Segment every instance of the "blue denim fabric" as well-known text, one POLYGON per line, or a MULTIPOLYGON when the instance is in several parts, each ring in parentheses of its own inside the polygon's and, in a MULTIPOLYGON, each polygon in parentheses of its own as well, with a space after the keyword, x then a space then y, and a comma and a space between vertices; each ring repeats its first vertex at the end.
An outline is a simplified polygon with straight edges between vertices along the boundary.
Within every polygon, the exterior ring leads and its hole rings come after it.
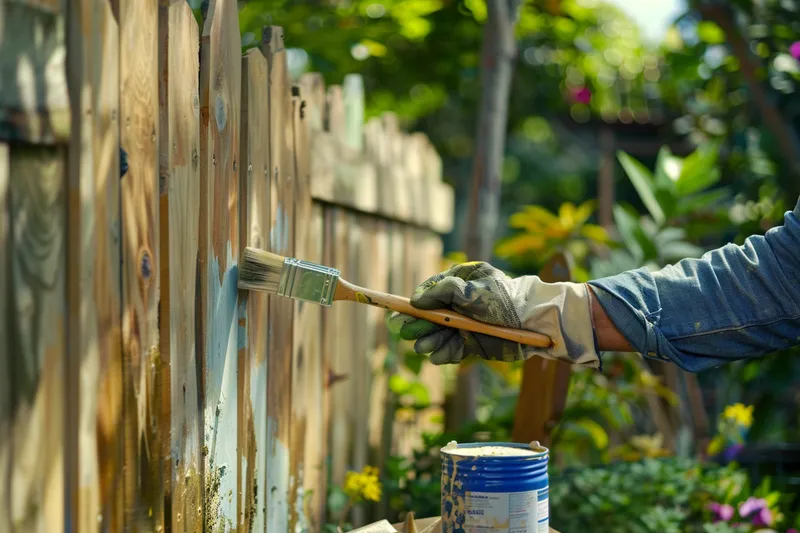
POLYGON ((785 214, 784 225, 772 229, 763 236, 751 236, 742 247, 730 244, 707 253, 701 259, 686 259, 653 273, 643 268, 590 282, 600 303, 621 333, 636 350, 646 356, 671 361, 686 371, 696 372, 738 360, 761 356, 800 344, 800 198, 794 211, 785 214))

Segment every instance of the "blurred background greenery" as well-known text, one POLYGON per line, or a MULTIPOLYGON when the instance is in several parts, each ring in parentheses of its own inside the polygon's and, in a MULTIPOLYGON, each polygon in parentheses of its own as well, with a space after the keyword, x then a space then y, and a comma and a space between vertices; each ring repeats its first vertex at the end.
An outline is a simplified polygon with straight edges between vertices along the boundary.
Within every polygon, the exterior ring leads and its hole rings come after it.
MULTIPOLYGON (((516 275, 535 273, 554 252, 567 251, 575 259, 574 278, 584 280, 646 265, 655 268, 764 231, 778 223, 800 195, 800 3, 796 0, 528 0, 522 4, 516 28, 518 50, 509 105, 508 136, 502 168, 501 218, 493 262, 516 275)), ((753 408, 743 436, 728 436, 725 423, 705 436, 698 433, 690 389, 682 375, 666 384, 662 371, 643 359, 609 354, 603 373, 574 372, 565 412, 554 431, 552 508, 564 533, 600 523, 603 531, 750 531, 757 527, 747 519, 738 529, 704 506, 689 506, 686 501, 732 505, 752 496, 768 498, 778 529, 785 532, 795 520, 798 504, 789 497, 800 488, 800 352, 792 350, 756 361, 739 363, 698 375, 705 417, 725 421, 725 407, 740 402, 753 408), (659 409, 672 421, 673 434, 666 436, 652 414, 659 409), (702 467, 699 460, 710 456, 732 466, 702 467), (743 479, 761 488, 727 490, 743 479), (720 449, 710 455, 706 447, 713 436, 720 449), (660 484, 645 494, 638 489, 650 481, 660 484)), ((341 83, 347 73, 360 73, 364 79, 368 117, 390 110, 398 114, 405 128, 427 134, 443 158, 445 178, 456 188, 456 230, 445 238, 446 252, 459 259, 469 194, 480 91, 480 51, 487 11, 485 0, 251 0, 239 3, 244 49, 258 45, 263 25, 283 25, 292 75, 320 71, 328 84, 341 83)), ((374 506, 379 517, 413 508, 419 516, 438 512, 438 447, 452 438, 508 440, 520 376, 520 367, 484 365, 478 419, 454 433, 430 434, 416 456, 390 458, 383 467, 383 500, 374 506)), ((419 384, 388 380, 400 405, 416 405, 427 396, 419 384)), ((418 374, 421 361, 398 350, 397 358, 418 374)), ((336 487, 331 490, 334 515, 348 501, 336 487)))

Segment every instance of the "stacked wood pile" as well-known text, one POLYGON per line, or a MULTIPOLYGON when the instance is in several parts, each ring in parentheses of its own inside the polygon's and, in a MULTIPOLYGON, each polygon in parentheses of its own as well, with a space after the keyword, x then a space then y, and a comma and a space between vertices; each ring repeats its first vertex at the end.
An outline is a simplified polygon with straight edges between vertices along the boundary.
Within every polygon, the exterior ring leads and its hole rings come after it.
POLYGON ((429 364, 420 373, 431 394, 431 407, 395 431, 394 399, 386 386, 403 352, 389 337, 383 311, 349 303, 329 309, 237 290, 237 267, 243 247, 250 245, 338 267, 350 282, 403 294, 440 268, 441 234, 451 229, 453 196, 441 177, 441 161, 424 135, 403 133, 392 114, 364 121, 363 85, 358 75, 327 89, 318 74, 290 80, 281 28, 266 27, 261 45, 242 54, 236 0, 211 0, 201 28, 185 1, 127 0, 0 1, 0 358, 0 532, 110 531, 318 531, 322 522, 328 476, 338 484, 346 472, 410 447, 440 409, 442 376, 429 364), (127 169, 121 177, 120 146, 127 155, 127 169))

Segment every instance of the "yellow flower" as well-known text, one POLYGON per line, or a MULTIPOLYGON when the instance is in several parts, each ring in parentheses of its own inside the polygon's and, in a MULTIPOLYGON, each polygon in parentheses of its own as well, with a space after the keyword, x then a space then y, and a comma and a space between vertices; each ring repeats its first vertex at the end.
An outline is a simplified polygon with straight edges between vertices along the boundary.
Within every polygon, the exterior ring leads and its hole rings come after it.
POLYGON ((352 499, 357 499, 361 494, 363 483, 363 477, 361 473, 351 471, 346 474, 343 489, 346 495, 352 499))
POLYGON ((370 466, 365 466, 361 472, 350 471, 346 475, 343 487, 345 494, 354 502, 363 499, 374 501, 380 501, 382 492, 382 487, 379 478, 379 472, 377 468, 370 466))
POLYGON ((746 406, 741 403, 735 403, 737 404, 730 405, 726 407, 723 414, 724 418, 733 421, 739 425, 749 429, 753 422, 753 406, 746 406))

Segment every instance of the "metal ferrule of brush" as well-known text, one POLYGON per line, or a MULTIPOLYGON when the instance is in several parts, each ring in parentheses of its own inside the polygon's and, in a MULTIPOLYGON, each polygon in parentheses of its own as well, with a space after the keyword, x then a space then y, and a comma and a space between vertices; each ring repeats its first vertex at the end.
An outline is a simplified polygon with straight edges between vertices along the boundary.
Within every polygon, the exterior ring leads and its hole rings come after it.
POLYGON ((292 258, 286 258, 278 289, 278 295, 322 305, 328 307, 332 306, 336 287, 340 274, 338 269, 292 258))

